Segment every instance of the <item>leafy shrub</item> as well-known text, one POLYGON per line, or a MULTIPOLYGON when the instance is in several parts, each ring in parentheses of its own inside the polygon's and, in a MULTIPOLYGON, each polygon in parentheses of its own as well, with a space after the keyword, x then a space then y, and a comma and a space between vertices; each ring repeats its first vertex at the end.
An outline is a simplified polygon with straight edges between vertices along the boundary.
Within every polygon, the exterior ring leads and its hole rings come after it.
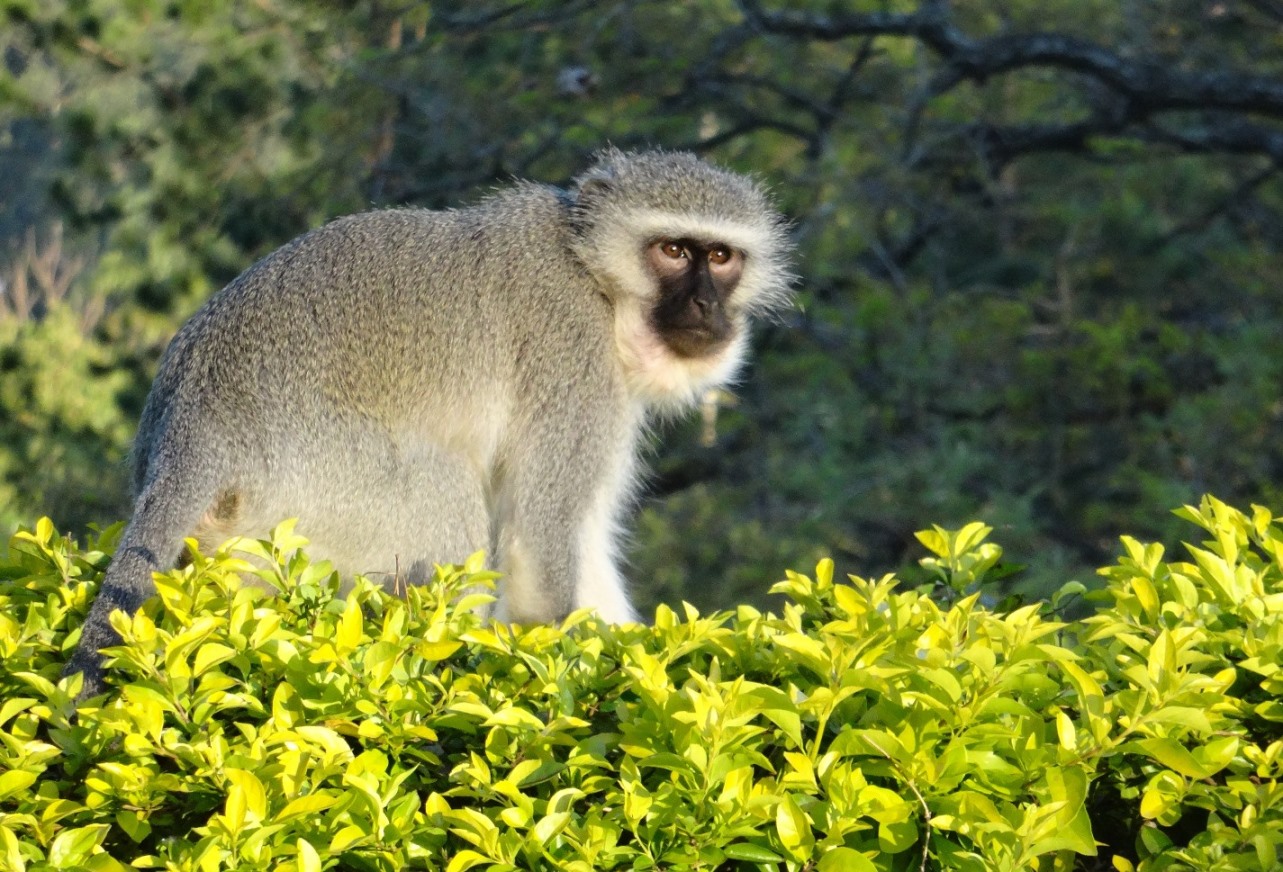
POLYGON ((393 596, 360 580, 345 599, 327 566, 310 563, 287 525, 266 542, 244 544, 158 577, 159 595, 136 618, 116 617, 125 642, 113 656, 117 692, 75 706, 79 680, 58 677, 115 539, 110 533, 79 547, 44 522, 14 536, 0 573, 0 866, 12 870, 163 868, 176 870, 619 869, 1014 870, 1018 869, 1261 870, 1278 868, 1283 841, 1283 530, 1263 508, 1246 515, 1210 499, 1178 513, 1208 535, 1184 563, 1129 538, 1093 616, 1070 626, 1042 604, 997 611, 979 590, 1002 554, 982 525, 920 533, 945 598, 885 578, 835 583, 830 562, 776 585, 789 599, 778 616, 748 607, 708 616, 659 608, 653 626, 610 627, 578 612, 559 628, 486 626, 471 610, 492 578, 477 565, 441 569, 434 584, 393 596), (279 594, 241 582, 250 571, 276 584, 279 594))

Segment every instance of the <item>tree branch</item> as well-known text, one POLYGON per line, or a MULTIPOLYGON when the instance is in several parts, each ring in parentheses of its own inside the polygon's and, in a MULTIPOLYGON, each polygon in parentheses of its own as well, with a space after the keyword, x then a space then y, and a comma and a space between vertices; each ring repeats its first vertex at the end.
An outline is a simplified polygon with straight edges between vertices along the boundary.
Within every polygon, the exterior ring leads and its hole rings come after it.
POLYGON ((1247 5, 1261 14, 1266 16, 1278 22, 1283 22, 1283 3, 1278 0, 1243 0, 1247 5))
MULTIPOLYGON (((947 0, 929 0, 910 13, 869 12, 832 15, 766 10, 758 0, 738 0, 747 22, 756 30, 786 37, 832 41, 856 37, 890 36, 917 39, 934 52, 944 65, 928 90, 925 101, 944 93, 966 80, 983 83, 990 78, 1023 68, 1058 69, 1091 79, 1115 97, 1111 112, 1059 127, 989 128, 988 136, 999 149, 1009 155, 1045 148, 1083 148, 1093 133, 1114 132, 1146 120, 1159 113, 1192 110, 1250 114, 1283 120, 1283 80, 1232 70, 1182 70, 1152 58, 1131 58, 1085 39, 1061 33, 1039 32, 1002 34, 985 38, 970 38, 950 20, 947 0)), ((1233 135, 1203 137, 1209 149, 1215 140, 1225 146, 1219 150, 1260 152, 1280 161, 1279 132, 1241 122, 1233 135)))

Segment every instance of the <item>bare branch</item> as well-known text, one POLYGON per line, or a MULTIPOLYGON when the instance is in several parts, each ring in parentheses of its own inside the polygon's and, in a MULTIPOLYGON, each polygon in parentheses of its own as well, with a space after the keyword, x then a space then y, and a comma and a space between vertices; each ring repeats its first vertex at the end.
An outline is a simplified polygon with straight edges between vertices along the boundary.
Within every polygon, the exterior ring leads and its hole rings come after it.
POLYGON ((1147 128, 1143 138, 1175 146, 1186 151, 1203 153, 1258 154, 1269 156, 1276 163, 1283 165, 1283 130, 1274 129, 1235 118, 1216 118, 1214 123, 1173 131, 1154 126, 1147 128))
POLYGON ((1278 22, 1283 23, 1283 3, 1278 0, 1243 0, 1248 6, 1260 13, 1278 22))
MULTIPOLYGON (((1024 152, 1051 149, 1085 149, 1092 135, 1119 131, 1162 113, 1184 111, 1239 113, 1283 120, 1283 80, 1234 70, 1182 70, 1153 58, 1132 58, 1073 35, 1045 32, 1007 33, 985 38, 970 38, 950 21, 946 0, 927 1, 911 13, 870 12, 833 15, 766 10, 758 0, 739 0, 746 19, 758 31, 802 39, 832 41, 856 37, 899 36, 919 40, 939 57, 943 66, 919 100, 923 104, 965 81, 985 82, 989 78, 1025 68, 1058 69, 1088 78, 1114 97, 1108 111, 1063 126, 986 128, 981 131, 996 156, 1009 158, 1024 152)), ((1277 161, 1283 158, 1278 131, 1239 120, 1232 130, 1207 131, 1201 138, 1206 149, 1265 154, 1277 161)), ((1283 9, 1275 0, 1260 0, 1254 6, 1283 9)))
MULTIPOLYGON (((13 317, 23 320, 41 318, 50 308, 66 301, 76 279, 83 271, 87 261, 85 257, 65 251, 63 225, 55 221, 49 229, 46 241, 42 245, 33 226, 28 228, 20 249, 15 251, 12 261, 0 275, 0 316, 13 317)), ((91 306, 83 313, 92 323, 99 307, 91 306)))
POLYGON ((1278 168, 1272 164, 1244 179, 1210 208, 1198 215, 1179 224, 1162 237, 1153 241, 1147 246, 1150 251, 1157 252, 1180 237, 1200 232, 1220 218, 1228 216, 1264 184, 1277 176, 1278 168))
POLYGON ((577 0, 555 5, 555 10, 547 12, 527 12, 529 4, 521 2, 510 3, 489 9, 469 7, 467 12, 437 13, 434 17, 434 25, 443 31, 455 33, 483 33, 496 30, 517 30, 550 25, 564 21, 592 7, 594 0, 577 0))

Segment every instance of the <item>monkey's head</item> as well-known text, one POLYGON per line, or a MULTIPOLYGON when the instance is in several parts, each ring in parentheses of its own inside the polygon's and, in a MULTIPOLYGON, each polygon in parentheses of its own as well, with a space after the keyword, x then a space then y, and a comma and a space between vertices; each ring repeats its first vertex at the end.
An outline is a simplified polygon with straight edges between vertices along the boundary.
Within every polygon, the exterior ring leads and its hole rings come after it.
POLYGON ((715 167, 686 152, 626 153, 611 149, 599 154, 596 163, 576 180, 572 193, 573 249, 586 268, 595 275, 616 310, 616 342, 630 383, 642 399, 662 408, 688 405, 705 389, 728 381, 742 358, 749 318, 781 309, 790 300, 792 246, 786 224, 763 190, 747 177, 715 167))

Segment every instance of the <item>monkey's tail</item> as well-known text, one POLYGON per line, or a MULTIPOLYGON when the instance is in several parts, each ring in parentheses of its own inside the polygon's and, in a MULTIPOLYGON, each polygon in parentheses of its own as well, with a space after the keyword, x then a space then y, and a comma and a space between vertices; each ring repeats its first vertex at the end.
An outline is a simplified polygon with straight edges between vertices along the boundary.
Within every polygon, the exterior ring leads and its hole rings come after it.
POLYGON ((84 677, 81 699, 103 691, 103 660, 99 649, 121 643, 120 637, 110 625, 110 614, 117 609, 133 615, 155 591, 152 573, 172 568, 180 555, 185 537, 192 534, 215 499, 220 486, 220 463, 214 459, 222 452, 201 454, 201 449, 171 450, 176 447, 171 443, 169 451, 162 451, 148 461, 144 482, 137 496, 133 512, 82 629, 79 645, 64 670, 64 676, 80 672, 84 677))

